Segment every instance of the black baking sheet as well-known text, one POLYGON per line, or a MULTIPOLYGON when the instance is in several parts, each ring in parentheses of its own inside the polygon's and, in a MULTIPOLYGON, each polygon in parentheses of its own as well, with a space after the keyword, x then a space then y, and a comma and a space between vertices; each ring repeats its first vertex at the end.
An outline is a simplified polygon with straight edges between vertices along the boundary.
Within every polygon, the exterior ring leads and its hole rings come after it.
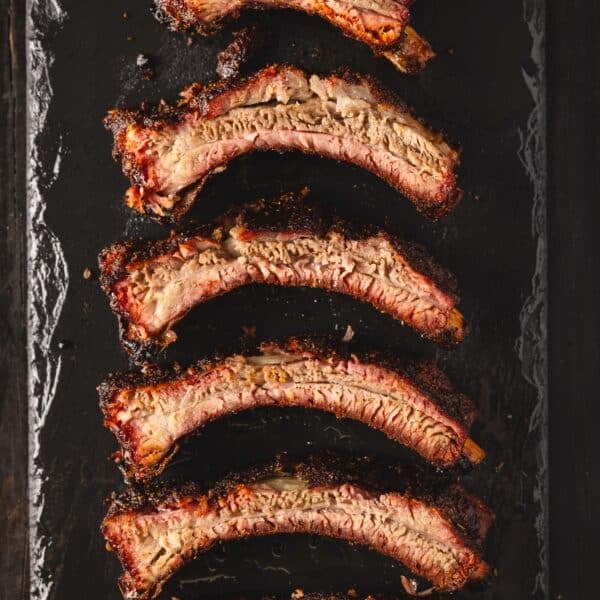
MULTIPOLYGON (((342 215, 385 226, 402 236, 426 244, 440 261, 456 273, 462 289, 461 307, 472 329, 469 338, 455 351, 442 351, 413 335, 391 319, 351 299, 313 290, 248 287, 195 310, 178 329, 181 338, 160 360, 188 362, 219 349, 239 349, 244 327, 254 326, 259 339, 318 333, 342 336, 350 324, 360 345, 436 357, 458 385, 475 399, 481 412, 472 436, 489 452, 485 465, 463 475, 464 484, 486 500, 498 514, 489 538, 486 554, 498 573, 488 591, 460 593, 464 598, 546 598, 546 475, 545 196, 543 62, 544 3, 540 0, 508 0, 500 5, 473 1, 421 0, 414 8, 414 26, 432 42, 440 55, 420 77, 406 77, 320 20, 291 12, 248 13, 242 21, 257 24, 266 43, 245 67, 247 71, 272 62, 291 62, 312 71, 329 71, 343 66, 374 75, 405 99, 432 126, 462 146, 461 182, 467 195, 454 214, 434 225, 415 214, 410 204, 375 177, 353 167, 297 154, 243 156, 209 182, 189 218, 205 220, 242 201, 309 185, 316 197, 334 205, 342 215)), ((110 155, 110 138, 100 123, 108 108, 174 97, 186 83, 213 80, 215 57, 239 22, 214 38, 189 44, 186 37, 170 33, 152 17, 147 2, 29 0, 28 38, 29 122, 28 235, 29 279, 31 597, 36 599, 119 598, 115 582, 121 567, 106 551, 98 529, 104 511, 103 498, 123 485, 118 471, 107 458, 116 448, 113 437, 103 429, 94 388, 110 371, 129 368, 118 342, 117 327, 95 277, 84 279, 85 268, 95 269, 97 251, 112 241, 136 235, 158 237, 168 232, 135 216, 121 204, 126 182, 110 155), (155 75, 147 81, 135 61, 140 52, 151 56, 155 75)), ((230 543, 217 547, 175 576, 163 597, 191 598, 270 594, 288 595, 292 589, 399 591, 400 566, 366 549, 311 536, 285 536, 230 543)), ((406 460, 406 454, 380 434, 358 424, 307 411, 263 409, 215 422, 187 444, 170 473, 203 481, 285 450, 298 455, 323 448, 378 454, 390 461, 406 460)))

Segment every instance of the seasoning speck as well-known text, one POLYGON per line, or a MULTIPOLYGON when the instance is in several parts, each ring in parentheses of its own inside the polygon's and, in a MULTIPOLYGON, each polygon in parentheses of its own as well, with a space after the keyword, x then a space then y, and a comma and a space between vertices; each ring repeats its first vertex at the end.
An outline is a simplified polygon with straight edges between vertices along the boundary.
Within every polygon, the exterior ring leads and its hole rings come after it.
POLYGON ((149 66, 150 66, 150 64, 151 60, 149 56, 144 54, 139 54, 137 57, 136 62, 137 66, 141 68, 145 68, 149 66))
POLYGON ((136 66, 141 69, 143 77, 147 80, 152 78, 154 74, 152 58, 146 54, 139 54, 136 59, 136 66))
POLYGON ((83 272, 83 278, 86 280, 90 280, 92 276, 92 270, 88 267, 86 267, 83 272))
POLYGON ((58 342, 57 346, 59 350, 64 350, 68 348, 72 347, 72 342, 71 342, 67 340, 62 340, 58 342))

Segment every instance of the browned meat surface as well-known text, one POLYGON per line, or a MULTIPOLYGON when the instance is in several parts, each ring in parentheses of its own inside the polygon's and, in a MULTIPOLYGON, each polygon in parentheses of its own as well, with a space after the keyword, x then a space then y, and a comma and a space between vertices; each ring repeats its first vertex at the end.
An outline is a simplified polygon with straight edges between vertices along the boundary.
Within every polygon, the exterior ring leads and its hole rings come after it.
POLYGON ((407 25, 402 37, 395 47, 381 51, 381 55, 388 59, 397 69, 405 73, 416 73, 423 70, 427 64, 435 55, 428 42, 424 39, 411 27, 407 25))
MULTIPOLYGON (((110 548, 116 552, 125 570, 119 584, 125 598, 153 598, 159 593, 164 582, 187 562, 217 542, 253 536, 287 533, 310 533, 338 538, 368 546, 401 562, 417 575, 429 580, 437 589, 447 591, 458 590, 469 582, 485 579, 489 568, 479 555, 478 547, 494 517, 484 505, 457 486, 433 493, 416 490, 412 482, 397 491, 390 487, 381 491, 344 474, 330 476, 325 466, 313 465, 305 472, 299 467, 271 472, 268 476, 243 478, 204 494, 192 487, 140 496, 133 492, 124 497, 114 499, 101 528, 110 548)), ((381 484, 389 485, 387 477, 381 484)))
POLYGON ((134 353, 146 346, 167 345, 176 338, 171 328, 195 306, 246 284, 265 283, 286 286, 310 286, 353 296, 404 322, 423 335, 441 343, 453 344, 462 341, 465 331, 461 314, 457 310, 452 278, 419 249, 396 239, 381 231, 364 229, 356 234, 340 224, 324 233, 313 228, 310 222, 295 224, 286 219, 263 229, 253 225, 241 214, 237 224, 226 231, 220 228, 211 235, 180 235, 161 242, 151 242, 136 248, 130 243, 116 243, 100 254, 101 282, 115 312, 121 318, 123 342, 134 353))
POLYGON ((155 0, 160 14, 173 30, 192 32, 208 35, 220 29, 225 20, 236 18, 243 9, 271 9, 284 8, 297 10, 325 19, 338 28, 347 36, 367 44, 375 53, 384 55, 401 71, 407 73, 415 73, 423 69, 429 60, 435 56, 428 42, 423 39, 409 26, 410 16, 407 0, 155 0), (407 38, 420 41, 416 44, 408 42, 407 38))
POLYGON ((466 396, 456 393, 443 373, 430 363, 400 365, 399 362, 373 355, 363 358, 330 350, 307 340, 294 339, 283 345, 263 344, 260 354, 247 356, 235 355, 223 360, 199 364, 183 372, 160 375, 156 373, 138 377, 127 374, 114 375, 98 389, 106 424, 116 436, 121 446, 120 459, 128 478, 141 480, 158 475, 176 451, 179 439, 214 420, 239 411, 264 406, 296 406, 327 411, 340 417, 358 420, 387 434, 390 438, 409 447, 434 464, 444 467, 450 466, 465 455, 468 431, 475 417, 475 408, 466 396))
POLYGON ((430 217, 437 218, 451 211, 460 198, 455 171, 458 161, 458 153, 411 115, 406 108, 367 79, 355 75, 337 76, 308 75, 298 69, 285 66, 273 66, 264 69, 248 79, 234 84, 194 85, 182 93, 182 100, 177 106, 161 105, 153 111, 112 109, 105 120, 114 135, 114 154, 133 183, 126 195, 127 204, 138 211, 160 217, 176 219, 187 211, 208 175, 222 170, 235 157, 257 150, 300 151, 352 163, 376 174, 413 201, 418 210, 430 217))
POLYGON ((193 30, 203 34, 211 33, 220 28, 224 20, 237 17, 242 10, 261 8, 289 8, 321 16, 350 34, 355 38, 375 46, 386 48, 398 42, 410 18, 408 0, 156 0, 157 6, 174 30, 185 31, 193 30))

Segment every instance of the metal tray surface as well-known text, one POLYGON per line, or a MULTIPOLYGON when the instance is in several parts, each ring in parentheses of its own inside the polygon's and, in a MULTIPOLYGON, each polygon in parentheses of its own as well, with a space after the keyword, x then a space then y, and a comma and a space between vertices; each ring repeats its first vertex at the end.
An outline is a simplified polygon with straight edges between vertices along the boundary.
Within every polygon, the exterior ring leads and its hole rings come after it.
MULTIPOLYGON (((467 194, 455 213, 435 224, 422 219, 395 191, 360 169, 313 157, 267 153, 239 158, 223 173, 212 178, 188 219, 206 220, 237 203, 309 185, 314 195, 334 205, 342 215, 385 226, 408 239, 424 243, 460 280, 463 311, 472 327, 468 339, 456 350, 442 351, 413 335, 396 322, 351 299, 312 290, 249 286, 196 309, 179 327, 180 339, 159 360, 187 363, 219 349, 239 349, 245 327, 255 325, 258 339, 317 333, 340 336, 352 325, 358 345, 435 357, 462 389, 475 399, 481 411, 473 435, 489 453, 483 466, 460 475, 466 486, 486 500, 498 514, 487 544, 487 557, 498 572, 489 590, 457 594, 463 599, 547 598, 546 300, 544 74, 543 59, 544 3, 540 0, 507 0, 501 6, 467 0, 422 0, 414 6, 414 25, 433 43, 439 54, 422 76, 406 77, 319 19, 291 12, 246 13, 241 21, 258 24, 267 41, 245 67, 246 72, 273 62, 288 62, 322 73, 344 66, 374 75, 405 99, 432 127, 443 130, 462 147, 461 182, 467 194)), ((121 202, 127 182, 110 156, 110 137, 100 123, 108 108, 174 97, 185 84, 214 79, 215 58, 240 23, 230 24, 222 34, 189 45, 185 36, 174 34, 155 21, 146 2, 51 0, 28 0, 28 252, 31 598, 46 600, 119 598, 116 582, 121 567, 106 550, 98 528, 105 510, 103 499, 123 486, 120 474, 108 457, 116 448, 113 437, 102 426, 94 387, 111 371, 130 367, 118 341, 116 322, 97 283, 96 254, 110 242, 132 236, 164 237, 168 230, 132 214, 121 202), (147 81, 135 61, 140 52, 152 57, 155 75, 147 81), (92 279, 83 278, 85 268, 92 268, 92 279)), ((286 598, 295 587, 311 591, 400 591, 401 566, 363 548, 311 536, 282 536, 219 545, 180 572, 168 585, 163 598, 257 597, 268 593, 286 598)), ((406 454, 380 434, 360 425, 309 411, 264 409, 241 414, 211 425, 189 441, 165 476, 206 480, 284 451, 300 454, 325 448, 377 454, 390 461, 407 460, 406 454)))

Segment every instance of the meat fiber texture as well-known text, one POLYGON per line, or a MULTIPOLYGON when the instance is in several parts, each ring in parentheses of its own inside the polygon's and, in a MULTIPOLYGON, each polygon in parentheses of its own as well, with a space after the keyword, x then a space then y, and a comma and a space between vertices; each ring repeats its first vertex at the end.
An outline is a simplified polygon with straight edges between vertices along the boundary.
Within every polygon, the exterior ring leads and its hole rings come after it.
POLYGON ((219 30, 226 20, 236 18, 243 9, 292 9, 323 18, 342 31, 345 35, 368 45, 377 54, 385 56, 402 72, 412 74, 421 71, 435 55, 429 43, 418 35, 408 24, 410 20, 409 2, 402 0, 156 0, 157 14, 173 30, 209 35, 219 30))
POLYGON ((133 497, 115 498, 102 526, 109 547, 117 553, 125 570, 119 584, 125 598, 153 598, 159 593, 165 581, 186 563, 219 541, 282 533, 309 533, 338 538, 368 546, 401 562, 417 575, 428 580, 440 591, 456 591, 471 581, 480 581, 488 577, 489 567, 479 555, 479 545, 493 519, 491 512, 479 501, 457 486, 429 495, 413 491, 409 486, 401 491, 377 491, 342 475, 330 478, 321 466, 316 483, 300 471, 275 472, 267 477, 233 481, 205 495, 192 487, 146 495, 133 493, 133 497))
POLYGON ((179 439, 214 420, 239 411, 264 406, 297 406, 328 411, 342 418, 353 418, 384 432, 391 438, 409 447, 436 466, 448 467, 460 459, 476 411, 467 396, 456 393, 443 373, 431 363, 402 364, 397 360, 371 355, 361 358, 346 351, 338 352, 309 340, 293 339, 284 344, 264 344, 256 355, 239 355, 195 365, 183 372, 163 373, 146 371, 145 375, 117 374, 110 377, 99 389, 106 426, 115 434, 121 446, 119 460, 128 478, 139 481, 158 475, 175 453, 179 439))
POLYGON ((172 28, 176 30, 188 31, 192 30, 204 34, 210 33, 221 27, 224 20, 237 17, 242 10, 250 8, 269 9, 286 8, 293 9, 323 17, 354 37, 371 45, 386 48, 398 42, 410 18, 407 0, 156 0, 157 7, 172 28))
MULTIPOLYGON (((265 283, 286 286, 309 286, 354 296, 405 323, 424 336, 444 344, 456 344, 464 339, 465 331, 462 316, 458 311, 453 279, 420 249, 397 239, 382 231, 363 227, 357 232, 340 222, 323 232, 308 218, 295 224, 283 213, 278 224, 269 224, 268 228, 253 225, 241 214, 236 225, 217 229, 210 235, 193 234, 176 236, 162 242, 152 242, 139 246, 129 243, 116 243, 100 254, 101 282, 115 313, 120 317, 123 343, 134 355, 146 349, 171 343, 176 337, 171 327, 196 305, 249 283, 265 283)), ((268 210, 265 204, 256 210, 268 210)), ((284 196, 279 203, 288 204, 284 196)))
POLYGON ((355 164, 381 177, 411 200, 419 211, 432 218, 441 217, 452 210, 462 196, 455 180, 459 154, 443 140, 442 136, 431 131, 409 113, 407 108, 366 78, 353 75, 309 75, 296 68, 285 66, 273 66, 264 69, 246 80, 231 84, 193 85, 182 93, 182 100, 177 106, 161 105, 152 112, 117 109, 110 111, 105 122, 114 134, 114 154, 133 183, 126 195, 127 204, 138 211, 162 218, 178 219, 188 210, 207 177, 212 173, 219 172, 235 157, 257 150, 295 150, 355 164))

